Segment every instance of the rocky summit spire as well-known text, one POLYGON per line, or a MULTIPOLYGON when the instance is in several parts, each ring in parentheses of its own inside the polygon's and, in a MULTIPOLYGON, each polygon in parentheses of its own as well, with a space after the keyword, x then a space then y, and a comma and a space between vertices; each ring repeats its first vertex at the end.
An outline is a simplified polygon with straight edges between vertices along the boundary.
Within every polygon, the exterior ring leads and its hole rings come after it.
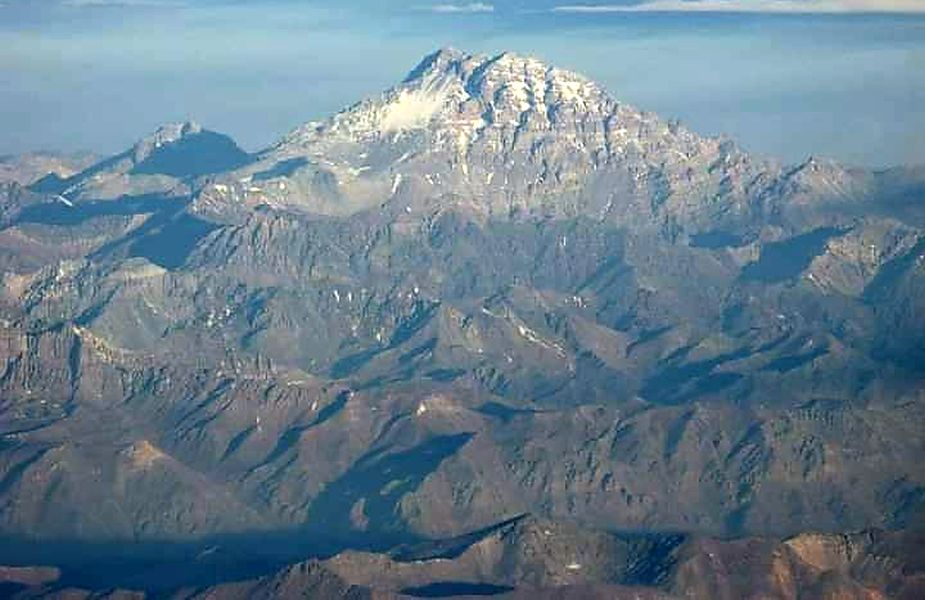
POLYGON ((174 143, 188 136, 198 134, 203 131, 201 125, 193 121, 188 121, 184 122, 177 122, 164 124, 151 134, 138 141, 132 149, 133 159, 134 163, 139 163, 146 159, 157 149, 163 146, 174 143))
POLYGON ((452 66, 456 65, 471 56, 462 51, 451 47, 444 47, 424 57, 418 65, 411 70, 405 78, 404 83, 408 83, 421 78, 427 74, 437 71, 445 71, 452 66))

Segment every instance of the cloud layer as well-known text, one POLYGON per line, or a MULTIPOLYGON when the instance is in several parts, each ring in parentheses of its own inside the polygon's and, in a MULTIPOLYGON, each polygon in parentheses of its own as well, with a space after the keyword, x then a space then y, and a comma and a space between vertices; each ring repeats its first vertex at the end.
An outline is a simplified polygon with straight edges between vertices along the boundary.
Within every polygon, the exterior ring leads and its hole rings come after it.
POLYGON ((493 13, 495 9, 494 5, 480 2, 475 3, 461 4, 438 4, 427 7, 427 10, 437 13, 493 13))
POLYGON ((854 12, 875 13, 879 12, 902 13, 925 13, 925 0, 649 0, 635 4, 587 5, 564 5, 553 8, 553 12, 586 13, 644 12, 741 12, 764 13, 849 13, 854 12))
POLYGON ((107 7, 132 8, 161 8, 180 7, 187 6, 186 2, 179 0, 63 0, 62 5, 71 7, 80 8, 107 7))

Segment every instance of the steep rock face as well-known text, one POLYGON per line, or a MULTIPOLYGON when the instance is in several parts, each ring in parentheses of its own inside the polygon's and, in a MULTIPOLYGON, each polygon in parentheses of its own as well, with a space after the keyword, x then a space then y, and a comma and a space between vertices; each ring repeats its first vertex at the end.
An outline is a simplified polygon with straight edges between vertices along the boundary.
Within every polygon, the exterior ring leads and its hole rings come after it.
POLYGON ((0 183, 0 223, 5 227, 11 224, 20 216, 23 209, 30 205, 41 201, 40 197, 31 193, 16 181, 0 183))

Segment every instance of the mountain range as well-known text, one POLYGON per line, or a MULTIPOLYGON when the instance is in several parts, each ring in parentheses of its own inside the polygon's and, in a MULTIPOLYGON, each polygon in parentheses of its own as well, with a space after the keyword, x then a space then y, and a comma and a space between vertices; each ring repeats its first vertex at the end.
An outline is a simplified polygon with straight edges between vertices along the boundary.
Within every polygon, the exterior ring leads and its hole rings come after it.
POLYGON ((167 125, 118 155, 103 160, 55 157, 56 164, 5 158, 0 173, 0 491, 0 583, 23 598, 121 588, 177 597, 440 597, 469 594, 566 598, 914 598, 925 592, 921 559, 925 494, 925 170, 909 166, 874 172, 812 157, 794 166, 750 154, 728 139, 706 137, 616 100, 597 83, 515 53, 484 57, 446 48, 427 57, 397 86, 328 118, 300 126, 263 152, 247 153, 229 137, 189 123, 167 125))

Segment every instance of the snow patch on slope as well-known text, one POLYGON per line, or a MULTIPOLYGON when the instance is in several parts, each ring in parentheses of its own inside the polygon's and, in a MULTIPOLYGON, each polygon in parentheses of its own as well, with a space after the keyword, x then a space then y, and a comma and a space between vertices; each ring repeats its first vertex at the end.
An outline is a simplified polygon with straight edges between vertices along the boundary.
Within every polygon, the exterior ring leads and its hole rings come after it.
POLYGON ((379 127, 380 131, 387 133, 423 128, 427 126, 444 105, 447 98, 446 89, 402 90, 394 100, 385 106, 379 127))

